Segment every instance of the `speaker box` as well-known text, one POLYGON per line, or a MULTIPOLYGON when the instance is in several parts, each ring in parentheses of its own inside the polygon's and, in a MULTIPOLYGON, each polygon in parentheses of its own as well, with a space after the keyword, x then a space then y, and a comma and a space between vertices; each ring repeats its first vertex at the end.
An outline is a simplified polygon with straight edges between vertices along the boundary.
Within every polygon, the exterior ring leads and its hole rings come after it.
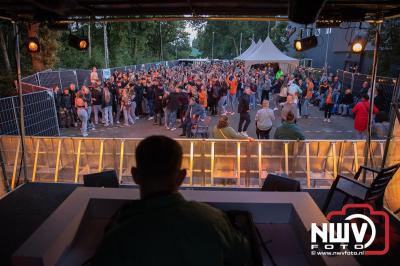
POLYGON ((300 191, 300 182, 296 180, 291 179, 277 175, 272 174, 268 174, 261 189, 263 191, 273 191, 292 192, 296 192, 300 191))
POLYGON ((115 170, 111 170, 109 171, 105 171, 96 173, 88 174, 83 176, 84 182, 84 186, 89 187, 103 187, 114 188, 118 188, 119 186, 118 178, 115 170))

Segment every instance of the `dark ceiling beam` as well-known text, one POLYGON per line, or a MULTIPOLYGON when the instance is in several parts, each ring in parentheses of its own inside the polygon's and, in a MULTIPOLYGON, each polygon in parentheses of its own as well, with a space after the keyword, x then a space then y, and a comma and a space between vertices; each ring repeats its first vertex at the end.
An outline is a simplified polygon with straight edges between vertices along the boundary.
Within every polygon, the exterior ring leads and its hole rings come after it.
POLYGON ((385 19, 393 19, 400 18, 400 7, 398 8, 396 8, 391 10, 385 15, 385 19))
POLYGON ((63 16, 67 15, 72 11, 78 6, 78 4, 76 0, 31 0, 31 3, 36 7, 40 9, 50 13, 54 13, 58 15, 63 16))
POLYGON ((64 24, 79 22, 85 23, 98 21, 105 22, 133 22, 154 21, 167 21, 190 20, 215 21, 225 21, 229 20, 242 21, 287 21, 287 17, 256 17, 234 16, 217 16, 219 17, 214 16, 204 17, 198 16, 194 17, 172 16, 170 17, 131 17, 109 18, 99 18, 95 19, 91 18, 75 18, 60 20, 57 21, 57 23, 64 24))
MULTIPOLYGON (((267 17, 272 16, 287 15, 290 1, 300 2, 305 1, 303 7, 307 12, 311 11, 310 1, 314 7, 315 5, 314 1, 306 0, 166 0, 164 1, 158 0, 44 0, 0 0, 0 14, 14 19, 35 20, 62 20, 72 16, 76 17, 79 16, 85 17, 94 16, 118 16, 122 17, 137 16, 182 16, 186 15, 235 16, 260 16, 267 17)), ((382 17, 389 18, 399 17, 400 0, 327 0, 325 5, 320 14, 325 17, 331 17, 349 19, 373 19, 375 14, 379 13, 382 17), (350 9, 355 11, 350 12, 351 16, 346 15, 350 9), (354 12, 358 10, 361 11, 356 14, 354 12)), ((296 8, 296 13, 300 10, 296 8)))

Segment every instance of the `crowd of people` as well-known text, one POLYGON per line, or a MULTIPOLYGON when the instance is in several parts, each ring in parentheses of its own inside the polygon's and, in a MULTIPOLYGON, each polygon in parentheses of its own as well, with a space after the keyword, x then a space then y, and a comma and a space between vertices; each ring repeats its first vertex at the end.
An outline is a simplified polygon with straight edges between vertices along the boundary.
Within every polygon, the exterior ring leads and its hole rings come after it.
MULTIPOLYGON (((84 137, 99 124, 109 127, 121 123, 128 128, 139 119, 152 120, 155 126, 164 126, 166 130, 176 131, 179 126, 182 130, 181 137, 192 137, 193 129, 205 123, 207 117, 220 115, 218 123, 210 132, 214 138, 224 138, 252 139, 247 132, 253 118, 255 123, 257 139, 269 139, 274 120, 281 120, 281 125, 275 129, 274 139, 305 139, 304 133, 297 123, 300 118, 307 119, 310 114, 310 106, 314 105, 324 112, 323 123, 330 123, 333 115, 354 116, 357 138, 364 138, 367 130, 368 120, 370 87, 368 82, 364 82, 361 91, 354 95, 350 89, 343 86, 337 77, 321 77, 318 81, 305 73, 304 69, 298 67, 293 73, 285 74, 279 69, 279 65, 269 64, 246 69, 243 64, 223 63, 208 63, 196 65, 179 65, 172 67, 158 66, 145 70, 121 72, 116 70, 108 79, 101 82, 95 66, 91 71, 88 86, 83 86, 79 89, 72 83, 62 90, 58 87, 54 88, 54 97, 60 127, 79 127, 84 137), (229 126, 229 117, 237 113, 239 118, 237 130, 229 126), (251 117, 250 110, 257 110, 255 117, 251 117)), ((388 105, 382 90, 378 88, 373 112, 376 116, 374 127, 378 137, 384 137, 388 124, 388 105)))

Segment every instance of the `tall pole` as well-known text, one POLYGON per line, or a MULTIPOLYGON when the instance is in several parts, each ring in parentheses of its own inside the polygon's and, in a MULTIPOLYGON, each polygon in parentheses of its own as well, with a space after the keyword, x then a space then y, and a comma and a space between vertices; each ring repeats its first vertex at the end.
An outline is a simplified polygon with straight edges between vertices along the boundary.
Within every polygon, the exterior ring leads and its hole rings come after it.
POLYGON ((107 24, 108 23, 104 22, 103 30, 104 44, 104 48, 105 64, 105 68, 109 68, 109 56, 108 45, 107 28, 107 24))
POLYGON ((240 45, 239 43, 240 49, 240 56, 242 53, 242 31, 240 34, 240 45))
POLYGON ((162 29, 161 20, 159 24, 160 41, 160 61, 163 61, 163 46, 162 33, 162 29))
POLYGON ((175 40, 175 50, 176 56, 176 60, 178 60, 178 54, 177 52, 178 48, 177 50, 178 44, 177 40, 176 42, 175 40))
POLYGON ((24 111, 23 94, 21 80, 21 75, 20 52, 20 47, 19 49, 20 44, 18 28, 18 26, 16 22, 13 23, 13 24, 15 40, 15 54, 17 70, 18 89, 19 93, 19 98, 20 126, 19 124, 21 143, 21 147, 22 163, 24 178, 24 182, 28 182, 26 163, 25 142, 24 143, 25 137, 25 132, 24 115, 24 111))
POLYGON ((395 87, 392 96, 392 100, 390 114, 390 124, 386 140, 385 145, 384 153, 382 161, 381 168, 384 168, 386 164, 387 159, 392 138, 393 138, 393 133, 397 118, 397 112, 399 108, 398 102, 400 91, 400 72, 397 78, 395 87))
POLYGON ((324 71, 326 76, 328 75, 328 63, 327 61, 328 57, 328 53, 330 38, 331 32, 331 28, 328 28, 327 31, 328 35, 326 48, 325 55, 324 71))
POLYGON ((212 61, 214 58, 214 36, 215 32, 212 32, 212 61))
MULTIPOLYGON (((369 157, 370 153, 371 137, 372 129, 371 131, 372 124, 374 101, 375 92, 376 88, 377 64, 378 66, 378 52, 379 48, 380 38, 379 31, 380 33, 381 24, 378 24, 376 28, 375 35, 375 43, 373 61, 372 71, 370 101, 368 120, 367 137, 364 152, 364 166, 368 166, 369 157)), ((366 182, 366 178, 365 171, 362 178, 362 179, 364 183, 366 182)))
POLYGON ((91 24, 89 21, 88 28, 88 40, 89 44, 88 51, 89 57, 91 60, 92 55, 91 42, 91 24))

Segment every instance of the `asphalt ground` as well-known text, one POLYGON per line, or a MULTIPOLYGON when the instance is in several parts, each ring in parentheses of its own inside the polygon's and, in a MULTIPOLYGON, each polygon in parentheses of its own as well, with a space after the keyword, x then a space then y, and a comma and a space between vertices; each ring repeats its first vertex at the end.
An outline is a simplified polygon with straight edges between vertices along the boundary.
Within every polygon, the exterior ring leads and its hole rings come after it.
MULTIPOLYGON (((297 123, 303 131, 307 139, 335 139, 339 140, 348 139, 356 139, 356 134, 353 128, 354 120, 352 117, 345 117, 337 115, 332 115, 330 123, 324 122, 324 112, 319 110, 318 107, 310 106, 310 115, 307 119, 303 117, 298 119, 297 123)), ((153 125, 153 121, 149 121, 148 117, 144 116, 136 121, 134 125, 124 126, 122 122, 119 124, 115 124, 111 127, 105 127, 101 124, 96 125, 95 130, 90 130, 88 137, 109 138, 144 138, 151 135, 165 135, 174 138, 178 138, 182 131, 179 127, 174 131, 167 130, 164 126, 153 125)), ((60 130, 62 136, 76 137, 81 136, 79 128, 64 128, 60 130)), ((256 110, 251 110, 251 122, 247 132, 250 137, 256 138, 255 125, 254 121, 256 110)), ((239 120, 239 114, 229 115, 229 124, 237 131, 239 120)), ((275 111, 276 119, 273 124, 273 128, 270 135, 272 137, 277 127, 281 124, 279 111, 275 111)), ((212 117, 209 131, 211 137, 212 128, 218 123, 219 115, 212 117)), ((177 119, 177 128, 181 124, 177 119)), ((259 105, 256 109, 262 108, 259 105)))

